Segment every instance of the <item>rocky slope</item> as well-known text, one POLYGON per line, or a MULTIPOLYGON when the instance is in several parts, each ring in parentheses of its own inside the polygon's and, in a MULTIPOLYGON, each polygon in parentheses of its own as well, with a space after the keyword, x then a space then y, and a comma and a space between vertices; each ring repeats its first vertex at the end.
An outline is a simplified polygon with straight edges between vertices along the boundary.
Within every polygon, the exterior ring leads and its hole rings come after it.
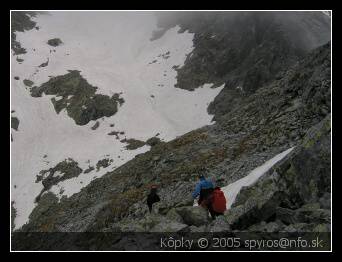
POLYGON ((194 90, 208 81, 218 86, 225 84, 224 88, 211 104, 208 111, 218 118, 231 110, 231 105, 239 104, 241 97, 251 95, 259 88, 280 76, 278 75, 313 49, 330 41, 330 18, 319 12, 181 12, 176 14, 162 12, 160 16, 159 25, 165 30, 179 23, 182 31, 186 30, 195 33, 193 52, 188 56, 184 66, 177 69, 177 82, 176 87, 189 90, 194 90))
MULTIPOLYGON (((244 50, 244 48, 221 49, 229 54, 212 54, 214 61, 208 60, 208 55, 201 53, 201 47, 196 48, 183 67, 178 69, 178 87, 192 88, 203 82, 226 83, 225 87, 208 109, 215 114, 216 123, 190 132, 167 143, 155 143, 149 152, 138 155, 132 160, 92 182, 78 193, 60 201, 51 193, 43 194, 37 206, 30 215, 30 221, 18 231, 23 232, 230 232, 236 235, 241 231, 258 232, 330 232, 330 135, 331 59, 329 42, 315 49, 317 45, 323 44, 327 36, 320 33, 326 22, 321 16, 306 16, 300 30, 295 42, 283 42, 284 34, 273 16, 265 16, 264 21, 255 16, 247 15, 232 19, 243 28, 250 28, 246 24, 256 24, 254 40, 250 40, 247 31, 242 34, 248 40, 239 40, 247 44, 253 42, 255 47, 246 47, 247 53, 238 55, 233 64, 240 64, 236 69, 233 65, 221 65, 224 55, 231 59, 233 50, 244 50), (194 207, 190 195, 195 185, 198 173, 203 172, 221 186, 227 185, 240 179, 272 157, 291 147, 296 147, 293 151, 262 176, 257 183, 241 190, 231 208, 219 219, 212 221, 201 207, 194 207), (158 184, 161 202, 155 205, 155 212, 149 216, 145 201, 151 184, 158 184), (307 19, 318 21, 309 38, 306 27, 307 19), (266 66, 257 65, 258 57, 264 57, 266 66), (269 38, 274 30, 279 30, 279 35, 274 36, 275 41, 269 38), (224 73, 220 74, 210 71, 225 67, 224 73), (280 48, 266 53, 270 46, 280 48), (251 73, 253 67, 261 71, 251 73), (263 25, 269 23, 268 32, 263 25), (191 74, 194 82, 188 82, 191 74), (276 54, 270 59, 269 54, 276 54), (242 89, 235 87, 241 84, 242 89), (261 46, 257 51, 255 46, 261 46), (202 70, 196 70, 202 65, 202 70)), ((230 39, 222 33, 227 20, 219 15, 215 20, 221 27, 206 21, 194 28, 188 25, 193 31, 206 29, 210 34, 230 39)), ((89 235, 86 245, 90 246, 96 238, 97 244, 112 248, 109 244, 97 239, 98 235, 89 235)), ((127 238, 118 235, 114 247, 127 248, 127 238)), ((26 248, 25 243, 18 234, 14 241, 17 249, 26 248)), ((197 34, 194 42, 196 46, 209 44, 197 34)), ((54 238, 51 246, 63 248, 59 238, 54 238)), ((185 31, 187 21, 180 21, 185 31)), ((233 25, 230 33, 237 35, 233 25)), ((278 22, 288 18, 280 16, 278 22)), ((294 29, 285 32, 295 34, 294 29)), ((290 17, 296 22, 299 17, 290 17)), ((38 241, 37 245, 41 247, 42 243, 38 241)), ((174 21, 167 21, 170 26, 174 21)))
MULTIPOLYGON (((291 146, 300 144, 306 141, 305 135, 310 127, 321 122, 330 112, 330 43, 313 52, 306 58, 289 70, 284 77, 260 89, 227 115, 224 124, 217 124, 193 131, 168 143, 158 144, 148 152, 137 156, 131 161, 104 176, 94 181, 80 192, 67 199, 55 204, 51 195, 43 195, 41 202, 32 214, 30 223, 24 226, 23 230, 54 231, 75 231, 104 230, 124 217, 144 217, 147 211, 143 204, 145 194, 150 184, 155 183, 160 184, 160 194, 163 200, 159 212, 164 215, 172 208, 183 203, 193 188, 198 170, 206 168, 209 177, 213 177, 225 184, 235 181, 273 155, 291 146)), ((330 170, 326 168, 325 179, 329 179, 330 170)), ((295 161, 310 161, 299 157, 295 161)), ((329 155, 325 153, 325 159, 329 161, 329 155)), ((320 146, 330 147, 326 142, 320 146)), ((329 121, 323 127, 330 127, 329 121)), ((318 134, 323 132, 318 127, 318 134)))

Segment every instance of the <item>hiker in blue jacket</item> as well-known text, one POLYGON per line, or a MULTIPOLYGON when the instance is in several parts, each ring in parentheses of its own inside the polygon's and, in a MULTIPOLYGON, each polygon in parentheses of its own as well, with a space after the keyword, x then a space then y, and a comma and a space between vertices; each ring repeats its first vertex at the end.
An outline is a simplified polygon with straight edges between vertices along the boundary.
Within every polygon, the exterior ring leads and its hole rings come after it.
MULTIPOLYGON (((192 194, 192 197, 195 199, 199 195, 198 205, 201 205, 203 201, 208 199, 212 193, 214 189, 213 183, 205 178, 204 175, 200 175, 199 177, 200 181, 197 184, 195 188, 195 190, 192 194)), ((206 203, 205 204, 206 206, 206 203)))

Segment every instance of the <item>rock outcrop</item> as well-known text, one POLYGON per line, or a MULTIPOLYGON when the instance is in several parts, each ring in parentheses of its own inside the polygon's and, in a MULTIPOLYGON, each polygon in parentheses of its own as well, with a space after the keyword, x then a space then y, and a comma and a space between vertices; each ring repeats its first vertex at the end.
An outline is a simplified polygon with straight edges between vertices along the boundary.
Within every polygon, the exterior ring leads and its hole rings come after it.
POLYGON ((25 54, 26 53, 26 49, 20 45, 22 44, 16 40, 16 32, 24 32, 24 31, 33 29, 36 25, 36 22, 32 21, 31 18, 32 16, 36 16, 37 12, 27 11, 26 12, 22 11, 12 11, 11 14, 11 48, 13 51, 15 55, 25 54))
MULTIPOLYGON (((330 224, 330 208, 327 206, 321 209, 320 199, 326 197, 330 192, 330 176, 331 172, 330 163, 330 114, 318 124, 310 129, 301 144, 283 160, 260 178, 258 182, 253 186, 241 190, 231 210, 227 211, 226 218, 232 229, 244 230, 249 228, 256 229, 255 224, 263 222, 273 222, 280 221, 285 225, 296 224, 301 223, 317 225, 323 223, 329 228, 330 224)), ((277 226, 277 230, 281 231, 284 227, 277 226)), ((310 231, 315 227, 310 227, 306 229, 310 231)))
POLYGON ((57 114, 58 114, 64 109, 66 109, 68 116, 74 120, 77 125, 86 125, 92 120, 96 120, 105 117, 109 117, 115 114, 124 102, 124 100, 119 94, 115 94, 110 97, 106 95, 96 94, 98 88, 89 84, 86 79, 81 76, 80 71, 74 70, 70 70, 67 74, 51 78, 40 86, 33 86, 30 90, 32 97, 41 97, 43 94, 48 95, 56 95, 51 100, 57 114))
POLYGON ((62 44, 63 43, 61 39, 57 38, 52 38, 54 39, 49 39, 47 42, 47 44, 51 46, 56 47, 62 44))

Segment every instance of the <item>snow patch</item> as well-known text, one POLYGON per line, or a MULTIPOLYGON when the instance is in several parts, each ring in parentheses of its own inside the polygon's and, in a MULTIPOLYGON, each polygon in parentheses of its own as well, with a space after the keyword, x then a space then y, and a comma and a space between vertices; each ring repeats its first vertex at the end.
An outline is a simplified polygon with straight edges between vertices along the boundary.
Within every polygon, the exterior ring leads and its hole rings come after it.
POLYGON ((29 79, 39 86, 49 80, 51 75, 57 76, 67 74, 69 70, 79 70, 84 78, 92 85, 98 87, 96 93, 110 95, 122 92, 125 102, 114 116, 101 119, 101 128, 91 129, 95 122, 91 121, 86 126, 78 126, 67 114, 66 109, 57 114, 50 100, 54 96, 46 95, 34 99, 24 87, 21 81, 12 81, 11 90, 11 104, 20 120, 20 129, 11 145, 11 169, 12 185, 18 185, 12 192, 12 200, 16 202, 17 216, 15 221, 16 229, 28 221, 29 214, 35 206, 34 200, 43 188, 42 183, 34 183, 40 171, 54 167, 60 162, 68 158, 74 159, 84 171, 107 155, 114 160, 108 168, 93 171, 61 182, 50 190, 60 196, 70 196, 91 182, 95 177, 99 177, 132 159, 138 154, 151 150, 149 146, 144 146, 136 150, 126 150, 124 143, 107 134, 113 131, 111 124, 115 123, 115 130, 125 131, 124 137, 145 141, 159 132, 161 141, 169 141, 192 130, 212 123, 212 115, 207 114, 207 107, 224 87, 210 88, 213 84, 207 84, 193 92, 175 88, 177 71, 173 70, 173 66, 182 66, 187 56, 193 49, 193 34, 188 32, 178 33, 179 27, 171 28, 158 40, 150 41, 151 33, 157 29, 156 18, 152 12, 50 12, 50 15, 40 15, 32 18, 40 29, 16 33, 17 39, 28 52, 22 56, 26 63, 16 63, 16 56, 12 55, 11 72, 23 79, 29 79), (56 37, 60 38, 64 44, 58 47, 58 52, 50 53, 50 47, 45 41, 56 37), (171 55, 160 63, 148 66, 149 62, 159 55, 167 52, 171 55), (44 68, 36 68, 46 57, 50 63, 44 68), (45 154, 49 154, 49 162, 41 156, 45 154), (156 96, 152 100, 150 94, 156 96))
POLYGON ((245 177, 234 182, 225 187, 221 188, 227 200, 227 211, 231 206, 234 202, 236 198, 242 187, 249 186, 253 184, 264 174, 273 166, 282 159, 294 149, 294 147, 291 148, 277 155, 252 171, 245 177))
MULTIPOLYGON (((277 155, 260 166, 251 171, 248 175, 220 189, 223 191, 227 201, 226 207, 228 211, 234 202, 236 198, 242 187, 249 186, 253 184, 264 174, 278 162, 282 159, 294 149, 294 147, 292 147, 281 153, 277 155)), ((194 206, 198 206, 198 204, 196 200, 194 202, 194 206)), ((214 180, 212 182, 215 184, 214 180)))

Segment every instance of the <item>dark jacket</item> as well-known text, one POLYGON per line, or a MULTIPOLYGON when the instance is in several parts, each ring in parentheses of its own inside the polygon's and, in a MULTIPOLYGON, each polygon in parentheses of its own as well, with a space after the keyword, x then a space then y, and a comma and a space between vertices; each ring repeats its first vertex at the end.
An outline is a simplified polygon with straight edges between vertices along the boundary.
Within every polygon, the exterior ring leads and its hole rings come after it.
POLYGON ((156 189, 151 189, 151 190, 147 198, 147 205, 151 206, 152 204, 160 201, 160 199, 158 195, 157 194, 156 189))

